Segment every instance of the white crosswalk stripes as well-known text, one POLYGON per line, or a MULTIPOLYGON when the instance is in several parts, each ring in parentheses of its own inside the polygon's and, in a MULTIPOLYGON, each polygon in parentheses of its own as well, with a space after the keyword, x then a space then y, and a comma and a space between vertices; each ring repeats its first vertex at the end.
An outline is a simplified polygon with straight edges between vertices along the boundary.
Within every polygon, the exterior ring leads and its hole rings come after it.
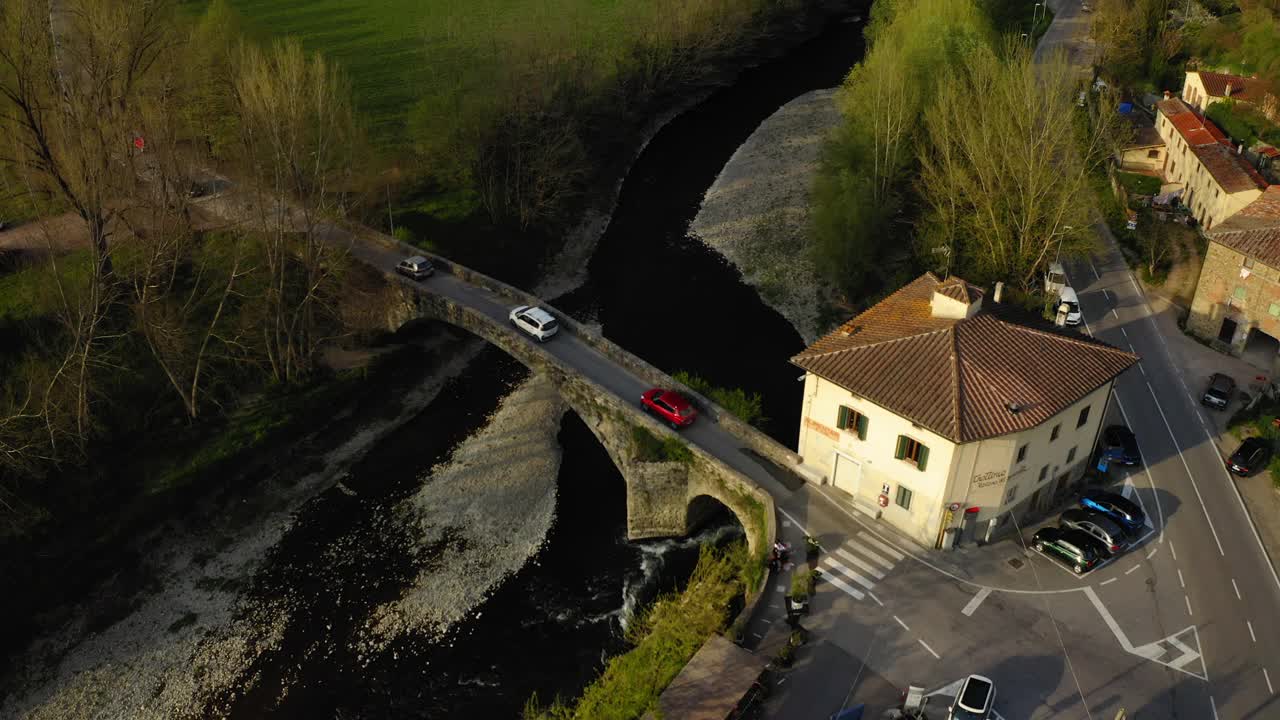
POLYGON ((864 599, 865 592, 858 587, 869 591, 893 569, 897 561, 904 559, 904 555, 886 544, 865 533, 861 533, 825 555, 820 564, 823 580, 858 600, 864 599))

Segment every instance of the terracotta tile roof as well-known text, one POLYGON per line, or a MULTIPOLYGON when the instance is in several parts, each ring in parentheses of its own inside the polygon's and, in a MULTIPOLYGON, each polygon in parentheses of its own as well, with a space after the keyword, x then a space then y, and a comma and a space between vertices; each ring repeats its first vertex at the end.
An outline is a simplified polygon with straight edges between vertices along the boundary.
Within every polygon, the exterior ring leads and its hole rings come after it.
POLYGON ((1135 355, 1053 325, 1006 304, 986 305, 969 319, 933 318, 930 311, 931 294, 944 283, 928 272, 791 358, 793 363, 955 442, 967 442, 1024 430, 1044 422, 1138 362, 1135 355))
POLYGON ((1260 102, 1270 89, 1268 84, 1259 79, 1219 73, 1202 71, 1194 74, 1198 74, 1207 94, 1212 97, 1228 98, 1227 85, 1231 85, 1230 99, 1247 102, 1260 102))
POLYGON ((981 289, 955 276, 941 282, 937 287, 937 291, 950 298, 969 304, 982 298, 984 293, 981 289))
POLYGON ((1212 122, 1202 118, 1180 99, 1176 98, 1171 98, 1157 102, 1158 110, 1166 116, 1188 145, 1194 147, 1218 143, 1229 144, 1230 142, 1222 131, 1212 122))
POLYGON ((1280 186, 1271 186, 1252 202, 1214 227, 1207 234, 1211 240, 1244 254, 1270 267, 1280 268, 1280 186))
POLYGON ((1218 144, 1193 147, 1192 151, 1225 192, 1232 193, 1250 190, 1265 190, 1268 186, 1266 180, 1242 157, 1229 146, 1218 144))

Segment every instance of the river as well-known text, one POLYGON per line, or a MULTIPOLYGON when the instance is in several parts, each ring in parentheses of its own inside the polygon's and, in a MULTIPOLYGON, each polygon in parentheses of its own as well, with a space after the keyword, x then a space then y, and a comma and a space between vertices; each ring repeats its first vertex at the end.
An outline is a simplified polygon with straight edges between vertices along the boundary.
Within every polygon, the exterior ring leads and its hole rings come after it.
MULTIPOLYGON (((381 521, 387 507, 413 490, 413 483, 481 425, 503 397, 528 371, 499 351, 489 347, 416 418, 374 447, 343 482, 348 491, 331 490, 306 505, 254 583, 254 594, 291 597, 293 616, 278 648, 254 664, 254 690, 226 701, 230 717, 435 718, 513 718, 533 692, 543 699, 575 696, 599 671, 605 658, 623 648, 622 632, 630 609, 686 582, 701 540, 726 541, 742 531, 727 513, 691 539, 630 543, 625 540, 625 489, 621 477, 592 433, 570 412, 558 436, 563 449, 553 528, 539 553, 442 639, 402 636, 381 652, 365 654, 350 639, 372 607, 392 597, 409 579, 414 561, 381 521)), ((553 302, 583 320, 601 322, 605 335, 663 369, 692 371, 719 385, 763 393, 769 434, 788 446, 795 446, 801 389, 788 358, 803 347, 800 337, 719 255, 685 235, 704 193, 737 147, 777 108, 807 91, 836 85, 862 53, 861 23, 835 19, 817 37, 740 75, 737 80, 664 126, 640 155, 623 185, 615 213, 592 258, 586 284, 553 302)))

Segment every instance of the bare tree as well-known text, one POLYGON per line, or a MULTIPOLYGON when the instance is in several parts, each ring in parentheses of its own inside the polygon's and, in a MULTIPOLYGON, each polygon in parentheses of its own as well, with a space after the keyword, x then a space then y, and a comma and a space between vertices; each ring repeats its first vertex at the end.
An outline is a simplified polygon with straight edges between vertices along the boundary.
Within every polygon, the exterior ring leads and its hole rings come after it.
POLYGON ((1088 172, 1112 153, 1116 122, 1112 110, 1103 110, 1087 122, 1078 114, 1073 99, 1080 84, 1061 54, 1042 64, 1033 64, 1030 52, 1019 43, 1008 43, 1003 57, 988 49, 974 53, 966 67, 940 84, 926 117, 929 140, 922 155, 921 189, 932 212, 928 224, 949 226, 963 259, 971 271, 1029 289, 1043 264, 1061 247, 1072 253, 1088 242, 1084 230, 1089 223, 1088 172))
POLYGON ((263 301, 265 318, 261 329, 263 346, 274 377, 279 381, 294 382, 310 369, 314 350, 322 339, 320 317, 333 311, 325 299, 334 279, 333 247, 324 242, 325 232, 344 216, 353 179, 355 146, 359 138, 352 110, 348 85, 339 72, 318 54, 306 55, 296 41, 285 41, 266 50, 242 45, 234 85, 234 95, 240 123, 241 142, 256 200, 258 226, 262 229, 268 285, 263 301))

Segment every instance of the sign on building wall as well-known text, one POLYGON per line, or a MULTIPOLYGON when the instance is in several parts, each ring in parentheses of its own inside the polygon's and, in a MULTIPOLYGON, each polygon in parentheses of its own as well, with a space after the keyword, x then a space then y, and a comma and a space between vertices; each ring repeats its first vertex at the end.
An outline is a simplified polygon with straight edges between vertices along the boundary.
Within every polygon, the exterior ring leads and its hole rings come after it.
POLYGON ((973 477, 973 486, 981 490, 999 485, 1005 479, 1006 471, 1002 470, 984 472, 973 477))
POLYGON ((834 441, 839 439, 839 435, 838 431, 808 417, 805 417, 804 422, 805 426, 834 441))

